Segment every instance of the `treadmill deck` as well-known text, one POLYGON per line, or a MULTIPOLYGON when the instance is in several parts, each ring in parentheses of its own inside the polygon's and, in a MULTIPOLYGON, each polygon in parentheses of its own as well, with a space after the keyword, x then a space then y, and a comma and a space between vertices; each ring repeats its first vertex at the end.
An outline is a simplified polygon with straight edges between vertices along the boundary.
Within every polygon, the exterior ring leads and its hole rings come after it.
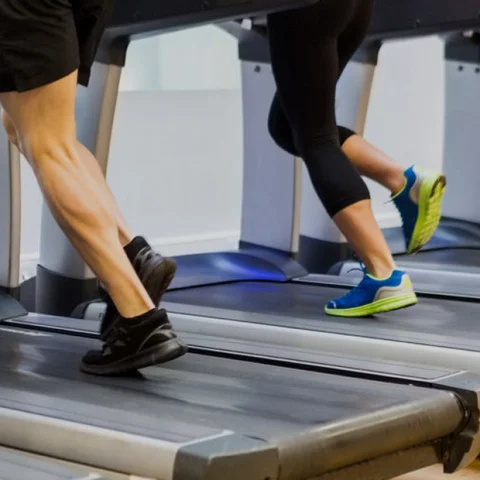
POLYGON ((189 476, 192 459, 208 455, 201 478, 216 478, 214 470, 218 467, 230 479, 267 477, 297 479, 310 478, 381 456, 392 454, 439 439, 451 433, 461 424, 464 412, 456 397, 450 392, 389 384, 323 374, 190 354, 183 359, 129 378, 99 378, 86 376, 78 371, 79 360, 85 351, 97 345, 96 341, 85 338, 1 327, 2 347, 0 354, 0 444, 99 468, 153 478, 183 480, 200 477, 189 476))

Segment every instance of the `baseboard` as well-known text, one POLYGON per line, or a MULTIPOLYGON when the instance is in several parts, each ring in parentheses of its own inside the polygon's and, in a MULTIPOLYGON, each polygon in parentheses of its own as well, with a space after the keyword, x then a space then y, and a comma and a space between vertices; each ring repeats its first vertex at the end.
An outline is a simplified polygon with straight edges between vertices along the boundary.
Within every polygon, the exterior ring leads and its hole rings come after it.
MULTIPOLYGON (((238 248, 240 236, 240 231, 234 230, 218 232, 212 234, 202 234, 172 237, 165 237, 149 239, 150 243, 155 250, 160 251, 165 255, 170 256, 230 250, 238 248)), ((37 266, 40 256, 38 251, 33 253, 22 254, 20 260, 21 283, 36 275, 37 266)))
POLYGON ((171 256, 180 255, 211 252, 238 249, 240 235, 240 231, 233 230, 231 231, 225 231, 212 234, 202 234, 186 236, 168 237, 153 239, 149 239, 150 243, 155 250, 160 251, 165 255, 171 256))
POLYGON ((28 254, 22 254, 20 257, 20 282, 22 283, 37 275, 36 274, 36 271, 40 256, 39 252, 36 252, 28 254))

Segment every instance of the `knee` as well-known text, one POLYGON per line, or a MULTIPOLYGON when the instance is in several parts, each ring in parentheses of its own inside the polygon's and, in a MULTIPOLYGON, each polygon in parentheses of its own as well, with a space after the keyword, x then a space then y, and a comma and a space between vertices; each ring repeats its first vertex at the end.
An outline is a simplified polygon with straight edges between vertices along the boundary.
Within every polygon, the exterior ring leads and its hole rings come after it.
POLYGON ((20 150, 19 140, 16 128, 10 116, 6 112, 5 110, 2 110, 2 123, 5 130, 7 134, 9 141, 14 145, 20 150))
POLYGON ((20 142, 24 148, 23 153, 34 170, 41 170, 46 166, 54 164, 59 164, 67 168, 75 161, 76 157, 75 143, 74 139, 60 137, 51 134, 47 134, 41 131, 33 131, 21 138, 20 142))
POLYGON ((331 149, 338 150, 341 148, 337 132, 332 133, 328 132, 311 131, 298 136, 297 143, 303 159, 308 164, 312 159, 315 161, 324 161, 326 160, 321 153, 331 149))

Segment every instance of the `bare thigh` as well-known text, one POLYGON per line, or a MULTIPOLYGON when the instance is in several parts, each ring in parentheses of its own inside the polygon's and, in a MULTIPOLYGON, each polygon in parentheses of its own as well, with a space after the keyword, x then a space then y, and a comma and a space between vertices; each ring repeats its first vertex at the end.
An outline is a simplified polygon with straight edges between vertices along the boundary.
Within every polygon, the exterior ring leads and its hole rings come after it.
POLYGON ((41 158, 45 149, 57 148, 61 145, 73 144, 76 140, 75 123, 75 100, 77 81, 77 71, 65 77, 45 86, 21 93, 15 92, 0 93, 0 102, 14 126, 21 149, 35 168, 35 158, 41 158))

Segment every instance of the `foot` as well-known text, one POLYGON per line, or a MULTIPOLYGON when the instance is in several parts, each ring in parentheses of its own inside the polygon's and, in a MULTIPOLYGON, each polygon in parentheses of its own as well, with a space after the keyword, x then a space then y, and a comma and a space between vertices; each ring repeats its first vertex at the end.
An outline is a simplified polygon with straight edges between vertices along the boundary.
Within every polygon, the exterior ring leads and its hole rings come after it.
MULTIPOLYGON (((176 270, 176 264, 174 260, 169 258, 165 258, 158 253, 156 253, 144 239, 138 237, 134 240, 138 247, 130 257, 136 272, 156 307, 160 304, 161 299, 174 277, 176 270)), ((102 340, 104 340, 112 326, 112 320, 117 316, 117 311, 110 297, 107 294, 105 298, 107 304, 107 308, 101 324, 100 333, 102 340)))
POLYGON ((101 350, 94 350, 87 353, 82 360, 81 369, 85 373, 104 376, 126 374, 140 369, 170 361, 182 356, 187 352, 187 347, 176 336, 172 329, 165 310, 156 310, 137 319, 124 319, 118 314, 101 350))
POLYGON ((392 198, 402 218, 404 235, 405 235, 407 252, 413 254, 419 251, 431 238, 438 227, 441 216, 441 205, 445 190, 446 184, 446 177, 442 174, 436 172, 424 171, 415 167, 411 167, 404 172, 406 182, 404 188, 392 198))
POLYGON ((326 313, 333 316, 346 317, 363 317, 404 308, 415 305, 418 301, 410 279, 408 275, 401 271, 395 270, 389 278, 383 280, 377 279, 366 273, 360 284, 343 297, 329 302, 325 310, 326 313))

